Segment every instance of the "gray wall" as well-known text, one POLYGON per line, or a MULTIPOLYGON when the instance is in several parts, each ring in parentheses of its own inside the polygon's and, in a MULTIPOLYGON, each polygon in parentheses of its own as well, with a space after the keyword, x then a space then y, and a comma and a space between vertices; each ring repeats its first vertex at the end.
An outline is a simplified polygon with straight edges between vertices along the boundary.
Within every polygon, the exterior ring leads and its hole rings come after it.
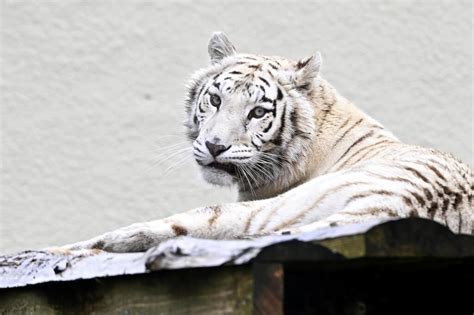
POLYGON ((192 71, 207 64, 207 39, 213 30, 224 30, 241 51, 301 58, 320 50, 323 55, 323 75, 342 93, 394 131, 403 140, 451 152, 472 165, 472 46, 471 1, 278 1, 135 1, 2 1, 1 25, 2 63, 1 134, 2 148, 0 252, 8 252, 76 241, 138 221, 156 219, 200 205, 232 201, 236 194, 228 189, 203 186, 192 159, 163 176, 164 169, 178 160, 159 162, 157 157, 163 146, 185 141, 179 137, 182 131, 184 84, 192 71))

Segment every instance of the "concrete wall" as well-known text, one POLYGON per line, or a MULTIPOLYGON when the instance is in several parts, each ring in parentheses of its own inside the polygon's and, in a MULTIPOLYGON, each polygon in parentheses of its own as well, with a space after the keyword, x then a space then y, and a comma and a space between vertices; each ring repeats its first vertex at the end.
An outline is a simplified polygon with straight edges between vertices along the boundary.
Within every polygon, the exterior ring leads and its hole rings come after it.
POLYGON ((185 141, 179 137, 182 131, 184 84, 192 71, 207 64, 207 40, 213 30, 224 30, 241 51, 301 58, 320 50, 324 56, 323 75, 342 93, 394 131, 403 140, 451 152, 473 165, 472 58, 472 7, 470 0, 460 1, 249 1, 31 1, 2 1, 1 26, 2 89, 1 108, 2 173, 1 178, 0 252, 10 252, 76 241, 138 221, 154 219, 201 205, 232 201, 236 194, 230 190, 204 186, 191 159, 163 176, 164 169, 178 160, 160 162, 157 157, 163 146, 185 141))

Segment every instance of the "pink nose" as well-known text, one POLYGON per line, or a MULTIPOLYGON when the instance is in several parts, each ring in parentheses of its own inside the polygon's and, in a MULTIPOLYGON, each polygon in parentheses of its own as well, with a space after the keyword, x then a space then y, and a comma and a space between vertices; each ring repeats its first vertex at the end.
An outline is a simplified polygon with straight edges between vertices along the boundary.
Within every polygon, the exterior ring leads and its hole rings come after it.
POLYGON ((208 141, 206 141, 205 144, 208 149, 210 153, 213 157, 216 157, 222 153, 228 150, 231 146, 226 147, 225 145, 215 144, 208 141))

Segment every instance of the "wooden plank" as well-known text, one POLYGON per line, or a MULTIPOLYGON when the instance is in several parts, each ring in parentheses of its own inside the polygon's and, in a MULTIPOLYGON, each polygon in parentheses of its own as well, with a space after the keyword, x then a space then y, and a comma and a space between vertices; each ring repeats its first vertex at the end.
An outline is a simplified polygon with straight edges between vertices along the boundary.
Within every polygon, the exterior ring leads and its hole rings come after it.
POLYGON ((288 263, 310 261, 314 262, 325 261, 339 261, 346 258, 340 254, 317 243, 305 242, 292 240, 282 243, 276 244, 263 248, 253 261, 261 262, 288 263))
POLYGON ((252 307, 252 291, 253 285, 251 267, 247 266, 231 266, 216 268, 189 269, 176 271, 161 271, 143 275, 112 277, 102 279, 49 283, 19 288, 0 290, 0 314, 204 314, 250 314, 252 307))
POLYGON ((369 257, 390 258, 394 257, 401 258, 422 258, 426 257, 449 258, 453 258, 474 257, 474 237, 471 235, 465 235, 455 234, 445 227, 436 222, 429 220, 417 218, 389 221, 371 228, 365 233, 321 240, 315 240, 312 243, 321 245, 342 255, 347 258, 356 258, 369 257))
POLYGON ((144 253, 108 253, 94 250, 90 251, 80 251, 65 255, 41 251, 27 251, 11 256, 0 256, 0 288, 9 288, 56 281, 68 281, 134 274, 142 274, 152 270, 173 269, 220 266, 225 264, 232 265, 248 264, 262 249, 277 243, 283 243, 291 240, 306 242, 330 238, 338 238, 350 235, 365 233, 370 228, 380 223, 380 220, 356 225, 330 228, 299 235, 271 235, 252 240, 209 240, 184 237, 168 240, 144 253))
POLYGON ((254 283, 254 314, 259 315, 269 314, 276 315, 284 314, 284 298, 284 270, 282 264, 274 263, 262 263, 256 262, 253 267, 254 283))

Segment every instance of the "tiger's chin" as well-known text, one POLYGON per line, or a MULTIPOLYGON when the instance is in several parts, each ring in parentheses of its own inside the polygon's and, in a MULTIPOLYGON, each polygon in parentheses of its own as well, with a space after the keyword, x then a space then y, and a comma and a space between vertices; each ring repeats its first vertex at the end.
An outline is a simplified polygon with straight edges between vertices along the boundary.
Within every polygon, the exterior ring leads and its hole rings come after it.
POLYGON ((201 172, 203 177, 205 181, 212 184, 222 186, 231 186, 237 183, 235 175, 231 170, 226 170, 217 168, 212 164, 208 166, 201 166, 201 172))

